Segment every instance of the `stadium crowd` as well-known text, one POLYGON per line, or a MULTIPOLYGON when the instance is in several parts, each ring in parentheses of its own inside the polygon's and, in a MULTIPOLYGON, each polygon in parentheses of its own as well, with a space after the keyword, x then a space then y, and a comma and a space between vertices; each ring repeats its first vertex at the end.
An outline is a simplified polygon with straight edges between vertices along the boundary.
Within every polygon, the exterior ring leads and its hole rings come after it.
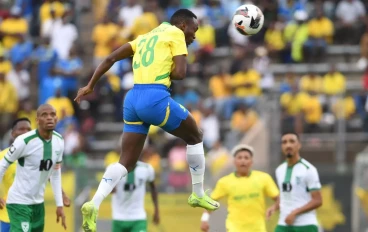
MULTIPOLYGON (((232 16, 238 6, 249 1, 231 0, 101 0, 97 1, 17 0, 2 8, 0 15, 0 135, 3 141, 1 148, 8 146, 11 121, 16 117, 29 117, 35 129, 36 105, 48 102, 56 108, 59 120, 56 130, 65 137, 66 154, 66 164, 72 166, 85 165, 89 145, 94 141, 95 122, 104 118, 98 110, 109 100, 114 106, 114 113, 110 120, 122 122, 122 104, 124 96, 133 85, 132 60, 123 60, 114 65, 93 95, 87 98, 78 107, 73 100, 78 89, 91 75, 91 71, 111 52, 128 41, 148 32, 170 17, 177 10, 183 7, 191 9, 198 17, 200 26, 196 36, 196 42, 189 47, 189 66, 188 81, 181 83, 175 82, 172 87, 173 98, 189 110, 203 130, 205 145, 211 168, 227 159, 227 142, 241 139, 262 117, 257 110, 259 100, 273 92, 279 93, 283 129, 295 128, 297 132, 314 133, 334 130, 333 124, 340 119, 352 119, 358 116, 363 123, 363 130, 368 131, 368 106, 367 95, 361 92, 352 94, 347 91, 346 84, 349 77, 338 71, 335 65, 331 63, 328 73, 316 73, 312 64, 326 63, 327 47, 335 44, 352 45, 361 43, 361 59, 355 61, 361 69, 366 69, 363 79, 364 89, 368 89, 368 43, 367 2, 359 0, 312 0, 261 0, 252 2, 260 7, 265 16, 265 25, 261 32, 251 37, 241 36, 230 24, 232 16), (299 77, 291 67, 281 82, 277 81, 270 67, 272 63, 310 64, 308 73, 299 77), (92 11, 96 22, 88 38, 93 42, 93 57, 88 56, 88 42, 80 36, 86 28, 79 26, 78 16, 92 11), (215 63, 217 48, 232 47, 228 65, 215 63), (327 128, 319 126, 323 122, 329 122, 331 126, 327 128)), ((180 141, 172 141, 156 127, 151 127, 149 144, 144 151, 143 158, 150 161, 159 173, 160 167, 160 157, 168 157, 170 167, 177 175, 170 176, 172 185, 189 182, 186 174, 185 145, 180 141)), ((118 151, 111 151, 109 158, 116 156, 118 151)))

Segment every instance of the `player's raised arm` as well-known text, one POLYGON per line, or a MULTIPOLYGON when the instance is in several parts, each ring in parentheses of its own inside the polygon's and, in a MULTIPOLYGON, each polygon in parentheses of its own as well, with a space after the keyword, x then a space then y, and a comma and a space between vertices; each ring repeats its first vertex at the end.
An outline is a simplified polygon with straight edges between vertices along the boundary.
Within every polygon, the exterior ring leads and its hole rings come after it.
POLYGON ((79 103, 81 97, 87 95, 92 92, 96 84, 103 75, 111 68, 114 63, 120 60, 130 57, 134 55, 134 48, 131 47, 135 45, 132 45, 134 41, 130 42, 132 43, 127 43, 123 45, 119 48, 113 52, 106 58, 104 59, 96 69, 91 79, 88 84, 84 87, 78 90, 77 96, 74 100, 78 102, 79 103))

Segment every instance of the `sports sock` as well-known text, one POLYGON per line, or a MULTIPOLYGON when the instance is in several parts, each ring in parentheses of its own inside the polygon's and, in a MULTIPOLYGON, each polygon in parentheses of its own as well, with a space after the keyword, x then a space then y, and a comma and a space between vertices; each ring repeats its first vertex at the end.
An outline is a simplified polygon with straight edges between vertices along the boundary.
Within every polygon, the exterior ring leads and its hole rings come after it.
POLYGON ((116 163, 109 166, 108 167, 105 172, 97 190, 92 200, 96 208, 100 208, 99 207, 102 202, 111 192, 121 178, 127 175, 127 170, 123 165, 119 163, 116 163))
POLYGON ((193 145, 187 145, 187 160, 191 174, 192 180, 193 193, 194 193, 199 197, 203 197, 204 193, 203 186, 204 175, 205 169, 205 160, 204 153, 203 142, 193 145))

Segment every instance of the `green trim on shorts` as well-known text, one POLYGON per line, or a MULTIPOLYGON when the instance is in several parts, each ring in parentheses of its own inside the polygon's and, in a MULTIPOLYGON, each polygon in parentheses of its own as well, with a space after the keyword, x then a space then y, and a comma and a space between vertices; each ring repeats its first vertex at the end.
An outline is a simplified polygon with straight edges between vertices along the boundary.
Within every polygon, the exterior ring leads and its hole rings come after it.
POLYGON ((112 232, 119 232, 123 231, 136 232, 147 232, 147 220, 143 220, 127 221, 113 220, 112 223, 112 232))
POLYGON ((297 226, 287 226, 277 225, 276 229, 275 227, 275 232, 318 232, 318 227, 315 225, 297 226))

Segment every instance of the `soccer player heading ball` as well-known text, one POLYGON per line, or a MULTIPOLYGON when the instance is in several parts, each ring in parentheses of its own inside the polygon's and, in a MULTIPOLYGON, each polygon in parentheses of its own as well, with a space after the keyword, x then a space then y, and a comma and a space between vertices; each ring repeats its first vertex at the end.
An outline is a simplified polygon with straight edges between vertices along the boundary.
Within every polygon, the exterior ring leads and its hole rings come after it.
POLYGON ((108 196, 119 180, 134 168, 141 153, 150 125, 159 126, 167 132, 184 140, 187 144, 187 158, 192 178, 193 192, 188 200, 188 204, 193 207, 201 207, 210 211, 218 209, 219 203, 207 196, 203 189, 203 183, 205 168, 205 162, 202 138, 202 133, 187 109, 173 100, 170 95, 169 89, 172 80, 181 80, 185 78, 187 66, 186 57, 188 53, 187 48, 195 39, 195 34, 198 29, 197 16, 187 9, 180 9, 173 14, 169 23, 165 22, 147 34, 141 35, 134 40, 122 46, 107 57, 97 68, 88 85, 79 90, 75 100, 80 103, 81 97, 92 92, 96 84, 103 74, 110 69, 115 62, 133 56, 134 87, 128 93, 124 101, 124 127, 121 156, 119 162, 108 167, 92 200, 82 205, 83 225, 84 230, 90 232, 96 231, 96 219, 99 207, 104 198, 108 196))

